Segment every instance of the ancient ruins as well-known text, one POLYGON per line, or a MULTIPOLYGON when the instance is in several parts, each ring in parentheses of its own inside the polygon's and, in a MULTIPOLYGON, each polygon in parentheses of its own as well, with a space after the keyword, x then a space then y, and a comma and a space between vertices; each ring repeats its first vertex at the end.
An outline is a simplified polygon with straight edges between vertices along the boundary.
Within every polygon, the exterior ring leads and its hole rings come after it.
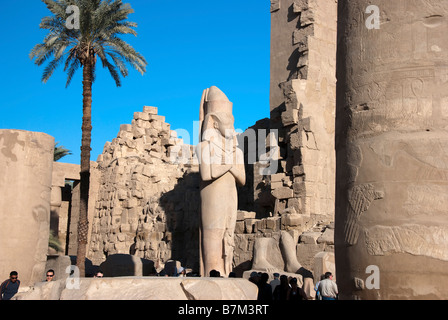
MULTIPOLYGON (((170 274, 180 266, 203 278, 214 268, 227 278, 230 271, 247 280, 252 271, 277 272, 297 277, 309 297, 314 298, 314 285, 327 270, 335 273, 341 299, 448 299, 448 232, 446 211, 448 207, 447 151, 448 105, 448 41, 444 38, 447 25, 448 1, 375 1, 376 13, 371 1, 301 0, 271 0, 271 53, 270 118, 257 121, 242 134, 235 135, 233 130, 232 104, 224 93, 214 86, 197 95, 201 132, 211 128, 211 137, 199 140, 201 147, 184 144, 155 106, 139 106, 129 124, 122 124, 113 140, 105 143, 103 152, 92 165, 89 207, 88 273, 100 268, 110 277, 137 276, 135 287, 160 288, 157 282, 149 284, 140 279, 164 270, 170 274), (229 150, 244 160, 238 164, 224 161, 229 150), (213 141, 225 141, 211 152, 213 141), (217 163, 207 162, 214 157, 219 159, 217 163)), ((4 196, 0 201, 1 241, 0 272, 4 277, 20 260, 22 281, 31 287, 49 265, 64 271, 76 254, 76 231, 79 200, 79 166, 52 162, 53 138, 45 134, 12 130, 0 130, 0 190, 4 196), (47 241, 50 230, 59 237, 64 249, 59 255, 48 251, 47 241), (21 221, 20 225, 11 223, 11 215, 21 221)), ((192 277, 187 279, 169 278, 166 288, 173 291, 172 299, 206 299, 204 291, 218 299, 256 299, 256 289, 240 278, 233 283, 192 277)), ((120 287, 120 277, 95 287, 88 278, 82 278, 81 291, 67 292, 60 283, 47 290, 40 285, 33 290, 34 298, 81 298, 94 293, 114 299, 105 288, 120 287)), ((163 289, 130 294, 130 299, 164 299, 163 289)))

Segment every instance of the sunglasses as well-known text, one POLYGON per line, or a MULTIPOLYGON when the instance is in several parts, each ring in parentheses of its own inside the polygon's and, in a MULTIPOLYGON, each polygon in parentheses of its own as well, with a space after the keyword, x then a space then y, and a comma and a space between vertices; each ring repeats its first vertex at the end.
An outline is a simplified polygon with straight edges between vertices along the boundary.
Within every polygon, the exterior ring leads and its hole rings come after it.
POLYGON ((46 275, 46 277, 53 277, 55 275, 46 275))
POLYGON ((17 280, 18 278, 16 275, 15 277, 11 277, 12 280, 17 280))

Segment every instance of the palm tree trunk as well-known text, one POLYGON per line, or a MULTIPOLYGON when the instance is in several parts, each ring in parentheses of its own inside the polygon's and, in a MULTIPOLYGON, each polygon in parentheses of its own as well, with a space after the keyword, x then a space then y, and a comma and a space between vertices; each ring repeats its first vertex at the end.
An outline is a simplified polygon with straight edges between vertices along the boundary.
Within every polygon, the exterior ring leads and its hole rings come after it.
POLYGON ((92 94, 93 57, 89 56, 86 60, 83 66, 83 110, 82 133, 81 156, 80 187, 80 208, 78 228, 77 266, 79 270, 80 277, 85 277, 85 265, 87 245, 88 235, 88 208, 90 179, 90 162, 91 140, 91 132, 92 128, 91 121, 91 116, 92 94))

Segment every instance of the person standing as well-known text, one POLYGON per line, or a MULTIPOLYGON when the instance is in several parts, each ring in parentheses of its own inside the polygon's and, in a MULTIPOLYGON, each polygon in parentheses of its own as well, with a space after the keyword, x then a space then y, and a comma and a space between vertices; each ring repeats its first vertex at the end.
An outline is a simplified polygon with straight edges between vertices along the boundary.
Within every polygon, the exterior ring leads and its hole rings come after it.
POLYGON ((323 301, 324 300, 337 300, 338 294, 338 289, 336 284, 333 280, 333 276, 331 272, 326 272, 325 275, 325 279, 320 281, 320 283, 318 289, 321 295, 323 301))
POLYGON ((0 286, 0 300, 10 300, 18 291, 20 284, 20 280, 18 280, 18 274, 15 270, 10 273, 10 278, 2 283, 0 286))
POLYGON ((272 292, 274 292, 275 288, 280 284, 279 275, 280 277, 279 273, 273 273, 273 275, 274 279, 268 284, 270 284, 272 288, 272 292))
POLYGON ((273 295, 271 285, 267 283, 269 276, 267 273, 262 273, 262 274, 258 283, 258 293, 257 300, 262 301, 272 301, 273 299, 273 295))
POLYGON ((289 292, 288 300, 296 301, 301 300, 306 300, 308 299, 306 294, 303 288, 299 287, 297 282, 297 278, 291 278, 290 282, 289 283, 291 287, 290 291, 289 292))
POLYGON ((291 288, 288 282, 288 279, 286 275, 281 275, 280 278, 280 285, 276 286, 274 290, 273 296, 274 300, 279 301, 284 301, 288 300, 289 295, 291 288))

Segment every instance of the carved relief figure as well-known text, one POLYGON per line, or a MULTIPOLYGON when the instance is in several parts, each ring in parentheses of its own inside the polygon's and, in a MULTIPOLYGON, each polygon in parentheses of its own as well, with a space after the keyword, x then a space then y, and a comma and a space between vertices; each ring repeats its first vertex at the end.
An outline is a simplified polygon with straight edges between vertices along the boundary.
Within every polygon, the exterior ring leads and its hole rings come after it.
POLYGON ((237 208, 237 192, 236 185, 245 185, 244 157, 242 152, 237 146, 236 134, 234 128, 234 119, 232 113, 233 105, 222 91, 213 85, 211 88, 204 90, 201 103, 200 116, 200 141, 197 151, 201 180, 200 192, 201 196, 200 264, 201 268, 201 275, 208 276, 211 270, 217 270, 223 275, 228 275, 232 268, 234 241, 233 237, 236 222, 237 208))

